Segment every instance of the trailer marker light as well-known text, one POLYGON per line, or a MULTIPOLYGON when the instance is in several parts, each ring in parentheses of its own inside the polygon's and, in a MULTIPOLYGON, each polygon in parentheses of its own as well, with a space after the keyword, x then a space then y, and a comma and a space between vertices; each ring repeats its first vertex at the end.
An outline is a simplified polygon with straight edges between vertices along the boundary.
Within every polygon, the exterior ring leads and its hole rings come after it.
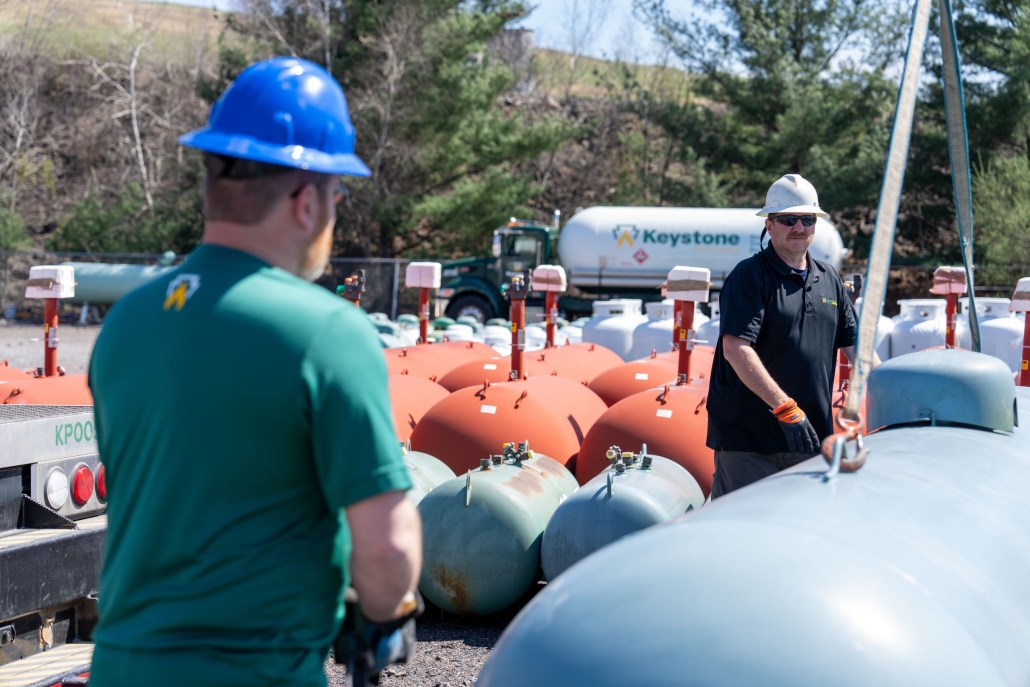
POLYGON ((107 496, 106 481, 106 469, 104 465, 100 463, 96 477, 96 489, 98 496, 102 499, 106 500, 107 496))
POLYGON ((49 506, 55 510, 59 510, 64 506, 68 499, 69 493, 69 482, 66 474, 60 469, 55 469, 48 478, 45 487, 46 500, 49 506))
POLYGON ((73 499, 77 505, 81 506, 85 504, 93 494, 94 482, 94 477, 92 472, 86 465, 81 465, 75 470, 73 479, 72 492, 73 499))

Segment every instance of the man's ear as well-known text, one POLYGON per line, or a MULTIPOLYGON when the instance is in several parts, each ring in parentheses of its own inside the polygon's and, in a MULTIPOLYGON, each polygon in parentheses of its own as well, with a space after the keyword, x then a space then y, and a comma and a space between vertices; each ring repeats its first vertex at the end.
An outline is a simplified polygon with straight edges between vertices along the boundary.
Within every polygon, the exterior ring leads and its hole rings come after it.
POLYGON ((299 190, 295 196, 291 198, 293 219, 309 234, 319 228, 319 197, 317 188, 311 183, 306 183, 299 190))

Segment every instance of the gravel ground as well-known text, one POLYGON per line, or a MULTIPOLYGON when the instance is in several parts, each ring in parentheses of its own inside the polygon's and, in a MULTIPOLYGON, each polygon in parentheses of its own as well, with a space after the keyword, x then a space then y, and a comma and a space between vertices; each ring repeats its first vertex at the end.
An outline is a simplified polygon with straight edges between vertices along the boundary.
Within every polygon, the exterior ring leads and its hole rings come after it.
MULTIPOLYGON (((0 360, 7 359, 10 366, 27 371, 43 366, 44 351, 42 338, 43 332, 42 324, 13 324, 0 318, 0 360)), ((67 324, 62 322, 59 327, 58 365, 64 368, 68 374, 78 374, 87 372, 89 360, 94 343, 101 329, 100 325, 83 325, 67 324)))
MULTIPOLYGON (((441 620, 439 610, 431 609, 418 623, 415 653, 408 665, 388 667, 381 675, 380 685, 384 687, 472 687, 490 652, 504 628, 508 618, 468 619, 453 621, 441 620)), ((330 687, 343 687, 346 683, 346 671, 330 657, 325 666, 330 687)))
MULTIPOLYGON (((430 607, 418 623, 416 652, 408 665, 389 667, 380 678, 382 687, 471 687, 503 629, 515 614, 512 610, 501 616, 462 619, 448 618, 438 609, 430 607)), ((29 370, 43 365, 42 324, 14 324, 0 319, 0 360, 7 359, 12 367, 29 370)), ((97 325, 80 326, 61 322, 59 331, 60 341, 58 362, 69 374, 86 373, 93 346, 101 328, 97 325)), ((331 659, 325 664, 329 685, 336 687, 346 685, 345 670, 331 659)))

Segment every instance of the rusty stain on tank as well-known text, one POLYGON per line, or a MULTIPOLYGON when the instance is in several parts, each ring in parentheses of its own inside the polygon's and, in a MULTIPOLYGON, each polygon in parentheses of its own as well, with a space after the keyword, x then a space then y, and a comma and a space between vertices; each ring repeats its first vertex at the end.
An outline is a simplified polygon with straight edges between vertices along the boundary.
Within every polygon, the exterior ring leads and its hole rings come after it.
POLYGON ((439 564, 433 567, 432 576, 439 586, 446 591, 453 605, 459 614, 473 615, 474 610, 471 604, 470 595, 464 577, 457 573, 449 571, 444 564, 439 564))
POLYGON ((547 477, 541 473, 533 472, 533 468, 529 467, 523 467, 509 479, 505 480, 504 484, 510 487, 517 492, 526 496, 545 493, 541 480, 547 477))

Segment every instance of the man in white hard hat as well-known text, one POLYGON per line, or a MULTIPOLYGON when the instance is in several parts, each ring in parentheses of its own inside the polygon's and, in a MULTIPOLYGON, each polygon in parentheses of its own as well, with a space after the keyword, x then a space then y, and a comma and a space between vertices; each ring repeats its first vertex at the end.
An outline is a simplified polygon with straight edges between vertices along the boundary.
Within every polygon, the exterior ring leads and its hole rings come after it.
POLYGON ((757 214, 766 218, 763 239, 768 233, 770 245, 737 265, 725 281, 720 296, 720 337, 714 358, 708 402, 709 422, 707 445, 715 451, 715 470, 711 497, 715 498, 808 459, 819 452, 821 440, 832 433, 831 394, 838 348, 851 360, 857 331, 855 314, 841 278, 832 267, 812 258, 807 251, 814 238, 818 218, 828 216, 819 206, 816 189, 799 174, 786 174, 769 188, 765 207, 757 214))

